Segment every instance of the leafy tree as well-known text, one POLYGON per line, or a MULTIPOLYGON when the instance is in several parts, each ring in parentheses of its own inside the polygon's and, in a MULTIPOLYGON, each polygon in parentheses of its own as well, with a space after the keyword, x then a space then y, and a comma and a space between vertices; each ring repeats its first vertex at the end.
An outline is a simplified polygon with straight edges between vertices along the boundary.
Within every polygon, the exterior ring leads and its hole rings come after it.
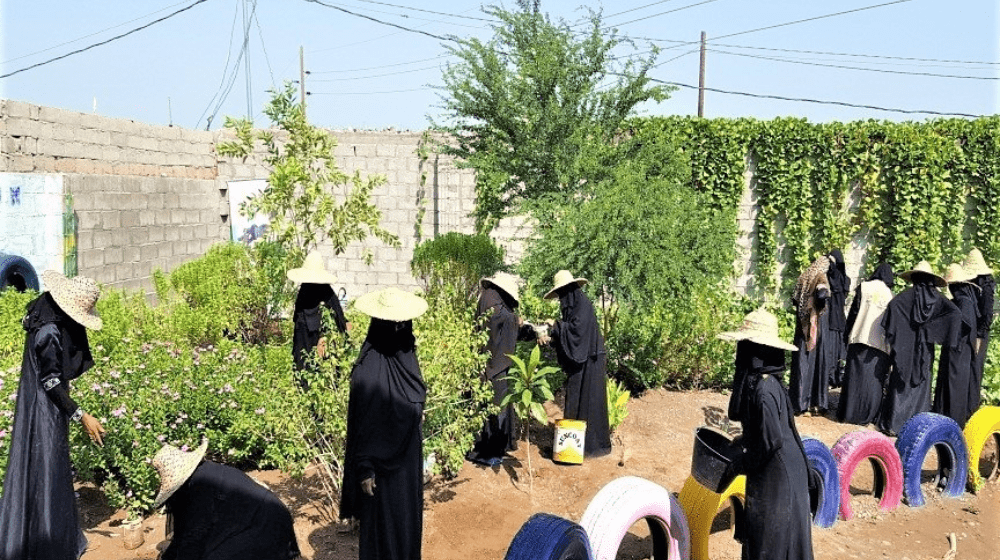
POLYGON ((457 40, 457 46, 446 47, 461 60, 444 71, 442 96, 445 124, 431 123, 448 137, 441 150, 477 171, 475 217, 480 231, 489 231, 502 217, 527 211, 544 220, 554 207, 586 190, 602 177, 617 159, 616 137, 623 121, 645 100, 663 101, 671 88, 651 85, 647 74, 659 51, 653 46, 649 55, 615 56, 625 46, 635 46, 615 30, 602 27, 600 13, 590 10, 585 20, 575 24, 553 20, 539 10, 539 1, 518 0, 519 10, 511 11, 489 5, 483 12, 496 21, 493 38, 485 43, 475 38, 457 40))
POLYGON ((529 479, 529 488, 533 488, 529 432, 529 422, 533 419, 543 425, 547 425, 548 419, 543 404, 548 401, 553 400, 554 396, 550 387, 548 376, 560 371, 558 367, 548 366, 539 367, 541 363, 539 346, 535 345, 532 349, 527 363, 516 355, 507 354, 514 364, 507 379, 511 386, 500 404, 501 408, 512 404, 514 412, 523 422, 523 431, 525 440, 529 479))
MULTIPOLYGON (((271 216, 270 233, 289 253, 291 258, 300 262, 306 253, 324 241, 332 245, 334 254, 342 254, 353 241, 363 241, 371 236, 393 247, 401 245, 398 237, 380 226, 381 212, 370 198, 374 188, 385 183, 385 177, 378 175, 363 179, 358 171, 349 176, 337 167, 334 152, 336 140, 333 135, 308 123, 302 106, 295 102, 295 88, 287 82, 282 90, 272 90, 272 98, 263 110, 277 130, 254 130, 251 120, 226 117, 225 126, 236 133, 236 141, 218 143, 217 150, 220 155, 246 158, 254 152, 256 140, 262 141, 266 150, 265 163, 271 167, 267 188, 250 200, 240 209, 246 216, 261 213, 271 216)), ((363 254, 369 265, 373 257, 369 249, 363 254)))

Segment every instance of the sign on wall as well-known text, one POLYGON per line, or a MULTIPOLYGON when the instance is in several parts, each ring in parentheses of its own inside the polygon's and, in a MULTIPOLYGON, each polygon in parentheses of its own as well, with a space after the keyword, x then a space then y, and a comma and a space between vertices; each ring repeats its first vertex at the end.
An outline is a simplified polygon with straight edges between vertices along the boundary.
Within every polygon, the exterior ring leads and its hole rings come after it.
POLYGON ((266 180, 258 179, 259 180, 231 181, 227 182, 230 208, 231 241, 251 244, 265 235, 269 224, 269 218, 261 213, 250 217, 244 216, 241 211, 241 206, 250 198, 260 193, 267 185, 266 180))
POLYGON ((0 173, 0 253, 23 257, 32 265, 38 274, 47 269, 53 269, 66 272, 64 260, 65 241, 64 236, 64 217, 63 176, 58 174, 34 174, 0 173))

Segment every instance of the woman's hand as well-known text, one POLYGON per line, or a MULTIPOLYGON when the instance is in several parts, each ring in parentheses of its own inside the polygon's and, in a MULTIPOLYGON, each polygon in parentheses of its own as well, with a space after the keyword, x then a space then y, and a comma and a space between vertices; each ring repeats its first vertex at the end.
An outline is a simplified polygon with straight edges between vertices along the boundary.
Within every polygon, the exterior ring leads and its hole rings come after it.
POLYGON ((103 446, 103 436, 106 432, 102 425, 98 420, 88 413, 84 412, 81 418, 81 422, 91 439, 99 446, 103 446))
POLYGON ((374 491, 376 487, 375 482, 374 476, 368 478, 361 481, 361 486, 364 493, 369 496, 374 496, 374 491))
POLYGON ((320 359, 325 359, 327 352, 327 341, 326 337, 321 337, 318 342, 317 347, 317 354, 320 359))

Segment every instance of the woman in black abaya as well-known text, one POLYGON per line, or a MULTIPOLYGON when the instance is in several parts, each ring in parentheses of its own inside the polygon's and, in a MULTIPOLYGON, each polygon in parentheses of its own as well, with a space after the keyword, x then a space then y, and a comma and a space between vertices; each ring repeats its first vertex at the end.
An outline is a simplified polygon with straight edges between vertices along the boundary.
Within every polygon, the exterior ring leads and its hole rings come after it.
POLYGON ((892 268, 888 263, 881 263, 867 281, 860 283, 856 290, 845 328, 848 335, 848 346, 845 372, 837 414, 838 421, 861 425, 876 423, 891 362, 889 354, 890 349, 885 339, 885 332, 881 325, 881 320, 893 296, 891 290, 894 283, 892 268))
POLYGON ((828 332, 828 303, 830 296, 830 288, 826 273, 830 266, 828 257, 821 257, 812 263, 798 278, 792 297, 792 302, 796 309, 796 327, 793 341, 799 350, 793 352, 789 386, 789 392, 795 412, 799 414, 809 411, 822 411, 828 408, 828 380, 822 365, 823 348, 822 344, 828 332))
POLYGON ((412 320, 427 310, 427 303, 420 297, 393 287, 363 295, 354 302, 355 308, 372 317, 368 333, 352 372, 347 422, 347 434, 340 514, 343 519, 355 518, 360 521, 359 560, 420 560, 421 553, 423 494, 422 453, 422 417, 426 391, 417 360, 412 320))
POLYGON ((611 445, 607 398, 606 352, 604 342, 592 303, 580 288, 587 283, 587 279, 575 278, 568 270, 561 270, 554 276, 554 287, 545 296, 546 300, 559 296, 561 311, 561 320, 556 322, 550 330, 551 343, 556 350, 558 362, 566 375, 566 400, 564 415, 566 419, 582 420, 586 422, 584 454, 590 457, 606 455, 611 452, 611 445))
POLYGON ((746 505, 742 523, 738 525, 735 538, 742 543, 742 559, 747 560, 812 560, 810 495, 808 462, 795 423, 791 401, 782 381, 785 369, 785 351, 797 349, 779 338, 776 318, 765 310, 758 310, 748 315, 738 331, 720 334, 720 338, 737 341, 733 389, 728 408, 729 417, 742 423, 743 435, 737 441, 745 451, 735 466, 737 472, 746 474, 746 505))
MULTIPOLYGON (((995 317, 994 312, 994 302, 996 287, 992 269, 987 265, 981 252, 973 247, 963 263, 963 267, 970 273, 976 275, 973 281, 980 289, 977 296, 978 318, 976 329, 976 357, 973 374, 975 385, 981 386, 987 353, 990 340, 990 331, 995 317)), ((977 392, 974 403, 973 411, 979 408, 980 396, 977 392)))
POLYGON ((840 249, 835 249, 826 256, 830 263, 827 272, 827 278, 829 282, 830 294, 826 316, 825 329, 820 335, 821 353, 819 357, 820 369, 825 373, 826 383, 829 387, 836 388, 841 386, 843 381, 844 361, 846 357, 846 339, 845 335, 846 327, 846 299, 850 286, 850 279, 846 273, 846 265, 840 249))
MULTIPOLYGON (((516 314, 519 299, 518 295, 517 278, 507 273, 497 273, 494 277, 481 279, 482 292, 478 303, 477 318, 486 317, 489 336, 486 349, 491 353, 484 374, 486 380, 492 385, 494 392, 493 403, 499 406, 508 391, 508 371, 513 362, 507 354, 514 354, 517 340, 530 340, 535 338, 535 332, 530 324, 523 324, 516 314)), ((489 416, 473 447, 466 456, 470 461, 491 466, 499 464, 506 452, 516 449, 516 415, 509 403, 496 414, 489 416)))
POLYGON ((952 264, 946 271, 945 279, 952 295, 952 301, 961 313, 962 325, 957 344, 953 347, 945 346, 941 350, 932 410, 936 413, 950 417, 963 427, 978 406, 980 387, 974 376, 976 332, 978 310, 977 301, 979 287, 970 282, 975 276, 967 272, 958 264, 952 264))
POLYGON ((54 270, 43 273, 44 284, 49 290, 30 303, 22 323, 26 331, 25 345, 7 468, 0 498, 0 560, 77 560, 87 548, 87 541, 78 523, 69 451, 68 428, 70 420, 82 423, 92 440, 101 446, 104 430, 99 421, 78 407, 69 394, 69 382, 87 371, 93 364, 86 329, 99 330, 103 324, 93 309, 100 292, 95 281, 82 277, 68 279, 54 270))
POLYGON ((899 275, 902 279, 912 282, 913 286, 893 297, 882 320, 893 363, 878 421, 879 430, 895 436, 910 418, 919 413, 931 411, 931 373, 934 344, 956 347, 961 331, 961 312, 936 289, 946 285, 945 279, 933 273, 928 261, 922 261, 912 270, 899 275))
MULTIPOLYGON (((325 357, 325 341, 322 330, 322 308, 326 307, 332 314, 337 329, 342 333, 346 333, 347 325, 343 310, 331 284, 336 281, 336 277, 325 270, 321 255, 314 251, 307 255, 302 267, 289 270, 286 276, 300 286, 296 297, 293 314, 294 330, 292 344, 293 359, 295 371, 301 372, 307 369, 307 358, 318 345, 319 358, 325 357)), ((300 372, 299 384, 304 389, 308 389, 308 381, 300 372)))

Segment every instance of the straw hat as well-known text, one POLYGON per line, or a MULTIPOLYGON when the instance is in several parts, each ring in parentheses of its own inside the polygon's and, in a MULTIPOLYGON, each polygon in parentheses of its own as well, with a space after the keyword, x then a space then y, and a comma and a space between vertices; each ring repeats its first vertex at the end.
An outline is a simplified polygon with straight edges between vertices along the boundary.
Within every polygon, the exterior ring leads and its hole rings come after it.
POLYGON ((927 275, 933 278, 936 286, 943 287, 947 285, 947 283, 944 278, 934 273, 928 261, 922 259, 914 269, 899 274, 898 276, 904 280, 912 282, 911 278, 914 273, 921 273, 927 275))
POLYGON ((551 299, 556 296, 557 290, 574 282, 581 287, 587 284, 588 280, 584 278, 574 278, 572 274, 567 270, 559 270, 554 277, 554 287, 548 292, 544 296, 545 299, 551 299))
POLYGON ((974 247, 969 253, 961 265, 970 273, 976 276, 981 275, 989 275, 994 274, 992 270, 986 263, 980 250, 974 247))
POLYGON ((323 258, 318 251, 312 251, 306 257, 302 267, 289 270, 286 274, 289 280, 297 284, 311 283, 316 284, 332 284, 337 281, 337 277, 327 271, 324 265, 323 258))
POLYGON ((153 505, 154 509, 159 508, 182 486, 193 473, 204 457, 208 446, 208 438, 203 438, 201 445, 193 451, 185 451, 169 445, 164 445, 153 458, 152 465, 157 471, 160 477, 160 488, 153 505))
POLYGON ((718 334, 717 338, 729 341, 749 340, 756 343, 784 350, 795 351, 799 348, 782 340, 778 335, 778 322, 774 315, 763 309, 759 309, 750 313, 744 318, 743 322, 737 330, 718 334))
POLYGON ((481 279, 480 283, 483 288, 487 288, 487 284, 491 284, 509 295, 515 302, 519 302, 518 281, 518 276, 504 272, 497 272, 493 277, 485 277, 481 279))
POLYGON ((79 276, 70 279, 55 270, 48 270, 42 273, 43 282, 59 307, 76 322, 91 330, 101 330, 103 322, 96 312, 95 305, 100 293, 100 289, 96 281, 90 278, 79 276))
POLYGON ((977 276, 971 273, 958 263, 952 263, 947 269, 944 278, 949 285, 955 283, 964 283, 969 284, 976 288, 978 291, 982 291, 980 287, 971 281, 977 276))
POLYGON ((372 317, 380 319, 399 322, 411 320, 423 314, 428 308, 427 302, 420 296, 392 287, 361 295, 353 302, 356 309, 372 317))

